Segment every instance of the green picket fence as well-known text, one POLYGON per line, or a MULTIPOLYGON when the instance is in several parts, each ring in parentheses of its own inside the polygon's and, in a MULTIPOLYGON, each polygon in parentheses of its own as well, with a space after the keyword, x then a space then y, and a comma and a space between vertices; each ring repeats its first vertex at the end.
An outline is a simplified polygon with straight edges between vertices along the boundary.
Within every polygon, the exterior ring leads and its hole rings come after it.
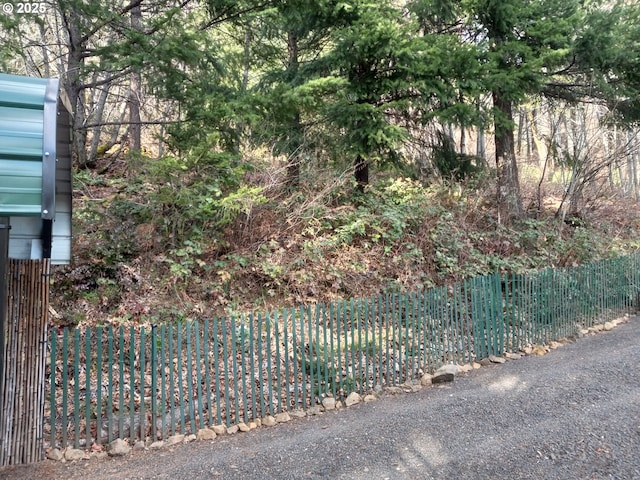
POLYGON ((328 396, 344 398, 351 392, 365 393, 378 386, 399 385, 450 362, 462 364, 575 334, 577 329, 618 316, 635 305, 639 291, 638 254, 574 268, 550 269, 526 275, 492 275, 469 279, 454 285, 412 293, 397 293, 283 310, 263 314, 152 326, 106 327, 50 331, 45 437, 50 445, 84 447, 92 442, 105 443, 120 438, 158 440, 177 433, 194 433, 201 428, 218 424, 230 425, 286 411, 309 408, 328 396))

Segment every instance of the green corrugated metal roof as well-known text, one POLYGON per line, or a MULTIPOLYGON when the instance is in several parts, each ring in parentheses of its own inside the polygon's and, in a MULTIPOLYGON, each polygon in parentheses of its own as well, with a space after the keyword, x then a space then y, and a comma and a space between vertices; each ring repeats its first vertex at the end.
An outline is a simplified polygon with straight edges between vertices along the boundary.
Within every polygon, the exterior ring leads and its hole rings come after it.
POLYGON ((46 79, 0 74, 0 216, 42 215, 43 159, 46 130, 45 113, 45 105, 47 101, 47 89, 50 81, 46 79))
POLYGON ((0 106, 6 106, 39 110, 43 110, 46 88, 48 79, 19 76, 14 75, 0 74, 0 106))
POLYGON ((71 190, 70 116, 59 100, 59 79, 46 79, 0 74, 0 217, 8 217, 11 228, 9 238, 9 257, 23 259, 49 257, 55 265, 69 263, 71 258, 71 215, 72 207, 71 190))

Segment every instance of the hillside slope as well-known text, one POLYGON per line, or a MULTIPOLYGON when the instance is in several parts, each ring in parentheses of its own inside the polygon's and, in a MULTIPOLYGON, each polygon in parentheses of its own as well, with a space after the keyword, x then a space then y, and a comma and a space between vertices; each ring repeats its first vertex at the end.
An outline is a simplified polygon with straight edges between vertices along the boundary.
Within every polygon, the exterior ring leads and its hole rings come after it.
POLYGON ((561 190, 552 185, 546 186, 545 208, 507 226, 496 224, 491 183, 483 179, 463 185, 438 183, 429 187, 402 177, 381 176, 363 193, 355 193, 349 179, 318 178, 314 184, 291 193, 267 175, 257 176, 230 196, 231 200, 215 211, 206 209, 207 195, 183 200, 184 186, 159 183, 142 174, 101 175, 85 171, 76 175, 73 265, 55 268, 52 286, 53 321, 62 325, 155 322, 239 314, 342 298, 363 297, 391 291, 412 291, 453 282, 466 277, 504 271, 519 272, 551 266, 571 266, 636 250, 640 244, 640 210, 635 202, 620 197, 596 198, 587 212, 563 221, 554 216, 561 190))

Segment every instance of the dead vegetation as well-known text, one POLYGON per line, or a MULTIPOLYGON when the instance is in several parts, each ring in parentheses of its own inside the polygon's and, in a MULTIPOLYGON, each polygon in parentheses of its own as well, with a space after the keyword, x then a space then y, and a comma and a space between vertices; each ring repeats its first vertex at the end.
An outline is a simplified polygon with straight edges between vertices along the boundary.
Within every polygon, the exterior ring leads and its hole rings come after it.
MULTIPOLYGON (((461 183, 426 184, 391 174, 380 175, 363 194, 355 193, 348 172, 337 177, 319 170, 296 191, 286 191, 278 173, 267 168, 261 173, 253 173, 236 192, 235 205, 227 205, 208 216, 172 202, 166 191, 167 186, 123 166, 121 172, 110 171, 108 176, 86 171, 76 175, 73 265, 55 268, 51 302, 59 325, 149 324, 182 319, 210 318, 392 292, 416 291, 473 276, 497 272, 520 272, 552 266, 571 266, 625 253, 637 249, 640 209, 635 201, 610 192, 594 191, 583 211, 562 221, 555 215, 562 193, 559 185, 544 183, 544 210, 529 211, 527 217, 507 226, 496 223, 493 184, 488 175, 461 183), (223 225, 214 215, 229 215, 223 225)), ((523 180, 525 204, 532 203, 538 194, 537 179, 523 180)), ((172 191, 179 192, 181 185, 175 184, 172 191)))

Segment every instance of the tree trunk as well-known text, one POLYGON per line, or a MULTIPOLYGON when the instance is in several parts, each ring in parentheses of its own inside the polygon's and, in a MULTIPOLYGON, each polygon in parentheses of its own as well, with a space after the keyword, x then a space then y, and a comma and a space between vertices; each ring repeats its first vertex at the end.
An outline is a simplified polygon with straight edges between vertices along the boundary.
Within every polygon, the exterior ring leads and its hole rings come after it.
MULTIPOLYGON (((485 127, 484 120, 477 130, 476 147, 476 156, 482 160, 483 166, 487 167, 486 156, 486 146, 485 127)), ((482 102, 482 97, 478 97, 476 101, 478 110, 480 109, 480 105, 482 102)))
POLYGON ((493 100, 495 111, 495 153, 497 172, 497 185, 498 219, 499 223, 508 223, 513 219, 522 217, 523 210, 515 151, 513 127, 513 115, 511 101, 504 99, 500 92, 495 91, 493 95, 493 100))
POLYGON ((80 20, 71 8, 70 11, 63 15, 63 22, 68 34, 68 51, 66 72, 66 80, 63 76, 64 88, 72 105, 71 146, 73 160, 80 169, 89 168, 86 148, 87 134, 85 127, 85 103, 83 86, 80 77, 84 64, 84 49, 83 40, 78 27, 80 20))
POLYGON ((44 73, 44 78, 50 78, 51 76, 50 60, 49 59, 46 33, 44 21, 43 23, 38 22, 42 44, 41 45, 42 58, 44 73))
POLYGON ((358 191, 364 191, 364 189, 369 183, 369 162, 363 158, 359 153, 354 160, 354 175, 357 185, 358 191))
POLYGON ((286 182, 288 186, 293 188, 298 187, 300 178, 301 167, 300 154, 301 144, 300 139, 301 131, 300 116, 298 112, 295 113, 291 123, 291 132, 289 142, 289 156, 287 166, 287 177, 286 182))
MULTIPOLYGON (((141 148, 141 116, 140 112, 141 78, 140 72, 135 69, 130 76, 130 86, 128 102, 129 108, 129 143, 130 151, 140 152, 141 148)), ((131 9, 131 23, 132 29, 139 31, 141 30, 142 17, 141 2, 131 9)))
POLYGON ((529 128, 528 136, 530 145, 528 148, 528 158, 532 157, 540 168, 542 168, 546 171, 550 159, 547 147, 541 139, 539 134, 537 125, 538 119, 537 113, 534 108, 529 114, 528 124, 529 128))
POLYGON ((140 75, 137 71, 131 74, 130 83, 130 88, 128 101, 129 109, 129 143, 130 151, 135 151, 139 152, 141 149, 141 125, 140 102, 140 90, 141 80, 140 75))
POLYGON ((482 160, 486 165, 486 147, 484 127, 480 127, 478 130, 476 145, 476 156, 482 160))
MULTIPOLYGON (((291 188, 296 188, 299 184, 301 166, 300 157, 302 142, 302 130, 299 110, 296 109, 291 120, 288 138, 288 146, 287 173, 286 184, 291 188)), ((289 31, 287 40, 288 50, 288 78, 291 83, 298 74, 299 64, 299 43, 298 35, 293 31, 289 31)))
MULTIPOLYGON (((95 107, 95 112, 94 118, 96 119, 96 123, 99 123, 99 119, 101 119, 103 115, 105 109, 107 98, 109 93, 110 87, 109 85, 105 85, 105 87, 100 91, 100 95, 97 103, 95 107)), ((98 148, 100 143, 100 139, 102 131, 102 126, 98 125, 93 128, 92 135, 92 140, 89 149, 89 158, 94 159, 96 156, 98 148)))
POLYGON ((627 138, 626 151, 630 189, 633 197, 637 202, 639 195, 639 190, 637 170, 637 135, 629 129, 628 129, 626 133, 627 138))
MULTIPOLYGON (((520 156, 522 155, 523 136, 525 132, 526 126, 525 113, 523 109, 518 109, 518 130, 516 147, 517 155, 520 156)), ((527 156, 527 162, 529 159, 527 156)))
POLYGON ((242 83, 242 92, 246 93, 248 86, 249 78, 251 63, 251 43, 253 38, 251 25, 249 24, 245 33, 244 54, 243 78, 242 83))

